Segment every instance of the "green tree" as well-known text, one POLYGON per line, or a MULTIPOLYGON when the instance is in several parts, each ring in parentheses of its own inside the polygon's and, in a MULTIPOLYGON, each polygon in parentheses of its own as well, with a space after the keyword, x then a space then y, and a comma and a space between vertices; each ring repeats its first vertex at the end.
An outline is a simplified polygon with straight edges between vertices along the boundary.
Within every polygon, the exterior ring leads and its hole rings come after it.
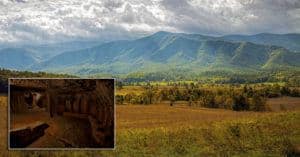
POLYGON ((156 94, 158 89, 152 85, 151 86, 149 82, 146 86, 144 86, 145 91, 144 91, 142 95, 144 95, 144 104, 152 104, 153 102, 154 97, 156 94))
POLYGON ((234 96, 233 101, 234 99, 234 103, 232 108, 234 108, 232 109, 236 111, 249 110, 249 105, 247 101, 247 97, 243 95, 236 95, 238 96, 234 96))
POLYGON ((117 81, 116 83, 117 89, 120 89, 118 90, 123 89, 123 82, 121 81, 117 81))
POLYGON ((266 99, 263 97, 257 94, 255 94, 251 99, 251 108, 249 108, 253 111, 266 111, 266 99))

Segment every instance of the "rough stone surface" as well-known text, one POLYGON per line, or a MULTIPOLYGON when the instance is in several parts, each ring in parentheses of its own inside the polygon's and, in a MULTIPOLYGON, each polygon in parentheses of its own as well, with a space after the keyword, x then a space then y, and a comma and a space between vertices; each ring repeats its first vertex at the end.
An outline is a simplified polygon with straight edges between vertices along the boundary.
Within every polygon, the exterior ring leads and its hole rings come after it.
POLYGON ((36 124, 32 124, 27 127, 14 129, 15 130, 10 131, 10 147, 13 148, 20 148, 25 147, 27 146, 40 137, 44 135, 44 130, 49 127, 49 125, 45 123, 38 123, 36 124))

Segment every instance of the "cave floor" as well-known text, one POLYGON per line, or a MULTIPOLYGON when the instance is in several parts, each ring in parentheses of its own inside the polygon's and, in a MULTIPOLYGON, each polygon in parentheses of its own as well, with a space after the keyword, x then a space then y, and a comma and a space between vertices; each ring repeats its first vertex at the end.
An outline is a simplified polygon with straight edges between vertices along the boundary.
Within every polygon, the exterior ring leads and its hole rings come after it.
POLYGON ((87 148, 96 147, 91 137, 91 132, 90 126, 88 120, 71 117, 65 116, 55 116, 51 118, 48 112, 35 112, 33 113, 15 114, 11 116, 11 129, 13 129, 26 126, 26 125, 31 124, 37 122, 45 122, 50 126, 45 130, 45 134, 39 138, 29 145, 28 144, 27 148, 65 148, 69 147, 76 148, 87 148))

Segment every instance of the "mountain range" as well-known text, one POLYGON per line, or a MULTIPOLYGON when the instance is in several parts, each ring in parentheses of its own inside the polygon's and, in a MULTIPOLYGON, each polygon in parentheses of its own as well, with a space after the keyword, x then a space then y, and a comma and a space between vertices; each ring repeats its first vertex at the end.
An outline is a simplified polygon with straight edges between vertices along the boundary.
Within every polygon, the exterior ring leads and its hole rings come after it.
POLYGON ((52 45, 14 47, 7 47, 0 50, 0 67, 20 70, 41 71, 62 72, 82 75, 103 73, 116 74, 126 74, 134 72, 148 72, 167 71, 171 69, 178 69, 195 72, 203 70, 225 69, 246 71, 283 69, 300 69, 300 34, 260 34, 247 36, 245 35, 230 35, 218 37, 207 36, 196 34, 173 33, 161 31, 151 35, 134 40, 126 40, 103 43, 94 41, 52 45))

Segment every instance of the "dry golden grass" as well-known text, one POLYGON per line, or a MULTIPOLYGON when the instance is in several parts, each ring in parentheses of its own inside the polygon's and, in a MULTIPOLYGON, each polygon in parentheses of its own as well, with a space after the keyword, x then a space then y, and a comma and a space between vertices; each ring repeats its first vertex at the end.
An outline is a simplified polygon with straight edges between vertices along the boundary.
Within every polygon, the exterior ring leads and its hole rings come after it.
POLYGON ((169 128, 181 126, 195 126, 217 121, 226 120, 249 117, 249 116, 253 117, 257 117, 267 113, 249 112, 237 112, 229 110, 217 109, 211 109, 195 107, 189 107, 185 105, 181 104, 177 104, 172 107, 166 104, 156 104, 154 105, 121 105, 117 106, 117 129, 147 128, 154 128, 165 127, 169 128))
POLYGON ((6 108, 7 102, 7 96, 5 95, 0 95, 0 106, 5 106, 6 108))
POLYGON ((121 89, 116 90, 116 95, 125 95, 129 93, 133 93, 138 95, 142 93, 144 89, 143 88, 142 86, 125 86, 121 89))
MULTIPOLYGON (((117 129, 143 128, 164 127, 189 126, 194 126, 217 121, 237 119, 250 117, 253 118, 258 118, 263 115, 270 115, 276 113, 270 112, 250 112, 252 111, 238 112, 229 110, 221 109, 213 109, 194 107, 189 107, 186 102, 177 102, 175 106, 172 107, 168 105, 168 102, 161 102, 163 103, 148 105, 117 105, 117 129)), ((268 99, 267 103, 271 110, 276 112, 281 111, 280 104, 282 104, 288 110, 292 111, 296 110, 300 110, 300 98, 292 97, 281 97, 279 98, 274 98, 268 99)))
POLYGON ((1 129, 0 138, 0 152, 5 150, 7 147, 7 139, 6 141, 7 137, 7 97, 5 96, 0 96, 0 131, 1 129))
POLYGON ((282 105, 284 109, 287 110, 293 111, 294 110, 300 110, 300 98, 298 97, 281 97, 277 98, 274 98, 268 99, 267 103, 268 107, 269 105, 272 111, 282 111, 282 105))

